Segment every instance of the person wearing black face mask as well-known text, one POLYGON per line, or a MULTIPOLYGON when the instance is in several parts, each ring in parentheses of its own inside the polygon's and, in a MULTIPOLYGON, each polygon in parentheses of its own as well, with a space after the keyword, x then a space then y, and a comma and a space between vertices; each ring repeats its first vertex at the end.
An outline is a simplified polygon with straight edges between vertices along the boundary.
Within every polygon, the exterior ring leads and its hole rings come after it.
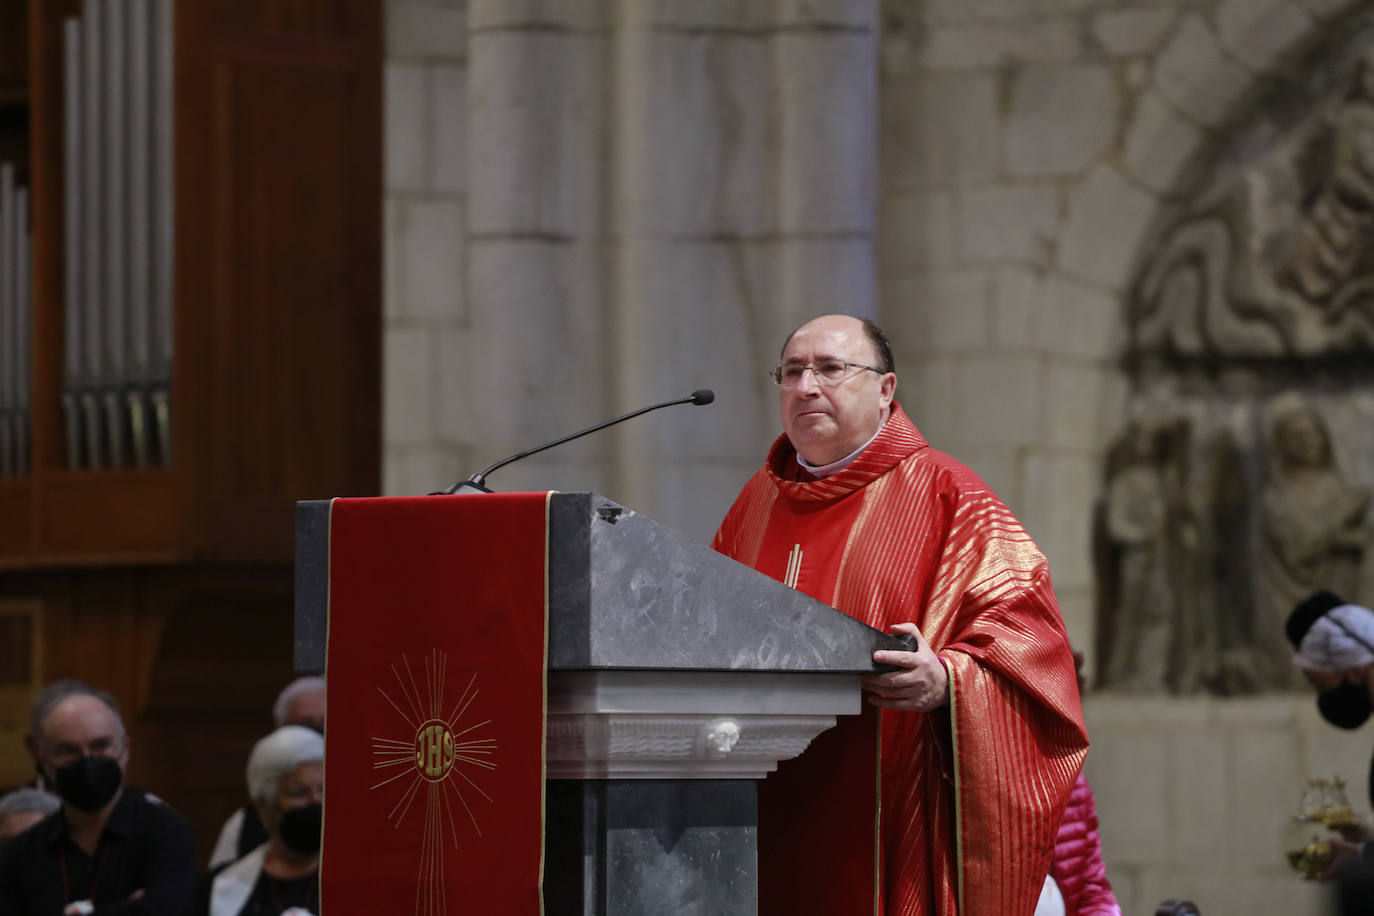
MULTIPOLYGON (((1374 610, 1346 602, 1330 592, 1318 592, 1296 606, 1286 622, 1286 634, 1296 650, 1293 662, 1318 692, 1317 703, 1319 713, 1328 723, 1344 729, 1357 729, 1368 721, 1374 708, 1374 610)), ((1339 881, 1343 912, 1374 913, 1374 845, 1363 825, 1342 829, 1343 837, 1331 841, 1335 855, 1322 876, 1339 881)), ((1369 775, 1369 797, 1374 806, 1374 760, 1369 775)))
POLYGON ((324 740, 315 730, 290 724, 275 731, 255 744, 247 768, 248 792, 269 835, 266 842, 237 861, 213 871, 200 883, 190 916, 307 916, 318 912, 318 871, 322 821, 324 740))
MULTIPOLYGON (((272 713, 276 728, 286 725, 302 725, 324 734, 326 687, 324 677, 306 676, 294 680, 281 690, 273 706, 272 713)), ((268 835, 258 815, 256 806, 251 802, 234 811, 225 822, 211 853, 208 864, 210 869, 229 863, 246 855, 267 839, 268 835)))
POLYGON ((59 700, 44 716, 34 744, 45 784, 54 787, 62 802, 61 809, 9 843, 0 854, 0 912, 9 916, 126 912, 164 916, 180 916, 188 902, 194 883, 194 839, 188 822, 161 802, 123 784, 130 745, 113 697, 98 691, 72 693, 59 700))

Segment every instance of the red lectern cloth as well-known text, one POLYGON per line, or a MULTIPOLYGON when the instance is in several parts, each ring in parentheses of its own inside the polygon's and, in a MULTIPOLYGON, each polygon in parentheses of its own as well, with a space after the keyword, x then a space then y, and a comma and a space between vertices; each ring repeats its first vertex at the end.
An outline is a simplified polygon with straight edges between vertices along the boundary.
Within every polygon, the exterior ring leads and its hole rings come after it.
POLYGON ((334 500, 331 507, 327 667, 326 804, 320 877, 322 916, 459 913, 538 915, 542 910, 546 632, 547 493, 334 500))

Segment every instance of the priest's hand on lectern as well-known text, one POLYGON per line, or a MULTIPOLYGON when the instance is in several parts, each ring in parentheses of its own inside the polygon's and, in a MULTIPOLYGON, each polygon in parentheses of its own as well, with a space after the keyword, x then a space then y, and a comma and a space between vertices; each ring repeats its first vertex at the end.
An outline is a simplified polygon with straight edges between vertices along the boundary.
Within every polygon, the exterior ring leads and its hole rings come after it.
POLYGON ((917 651, 878 650, 872 655, 875 662, 897 667, 901 670, 863 678, 861 683, 870 703, 885 709, 926 712, 944 705, 948 700, 948 674, 942 661, 925 640, 914 623, 894 624, 891 629, 896 633, 913 635, 917 643, 917 651))

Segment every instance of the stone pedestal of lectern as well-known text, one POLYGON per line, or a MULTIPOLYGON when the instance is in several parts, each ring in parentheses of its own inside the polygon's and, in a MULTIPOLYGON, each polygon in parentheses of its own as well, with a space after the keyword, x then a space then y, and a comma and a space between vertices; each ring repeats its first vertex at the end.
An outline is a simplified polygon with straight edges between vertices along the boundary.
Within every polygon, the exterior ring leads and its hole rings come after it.
MULTIPOLYGON (((549 608, 544 899, 547 916, 709 916, 744 916, 757 912, 757 814, 754 787, 783 760, 797 756, 839 716, 861 712, 860 676, 879 670, 871 661, 874 648, 910 648, 903 640, 884 634, 594 493, 554 494, 550 502, 548 561, 549 608)), ((328 504, 314 501, 297 505, 296 669, 316 673, 324 668, 327 610, 328 504)), ((482 499, 471 494, 437 499, 482 499)))

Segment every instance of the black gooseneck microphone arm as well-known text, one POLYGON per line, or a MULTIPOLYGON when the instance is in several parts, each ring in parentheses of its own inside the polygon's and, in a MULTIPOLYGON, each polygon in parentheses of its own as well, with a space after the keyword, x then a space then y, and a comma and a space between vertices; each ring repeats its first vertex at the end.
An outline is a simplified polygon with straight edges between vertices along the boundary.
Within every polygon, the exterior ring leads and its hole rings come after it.
POLYGON ((447 489, 431 495, 452 494, 466 488, 482 492, 491 492, 485 485, 487 476, 500 468, 517 460, 546 450, 648 412, 666 407, 690 403, 694 405, 708 405, 714 400, 714 392, 710 389, 698 389, 689 396, 648 406, 508 457, 463 481, 458 482, 447 489))

